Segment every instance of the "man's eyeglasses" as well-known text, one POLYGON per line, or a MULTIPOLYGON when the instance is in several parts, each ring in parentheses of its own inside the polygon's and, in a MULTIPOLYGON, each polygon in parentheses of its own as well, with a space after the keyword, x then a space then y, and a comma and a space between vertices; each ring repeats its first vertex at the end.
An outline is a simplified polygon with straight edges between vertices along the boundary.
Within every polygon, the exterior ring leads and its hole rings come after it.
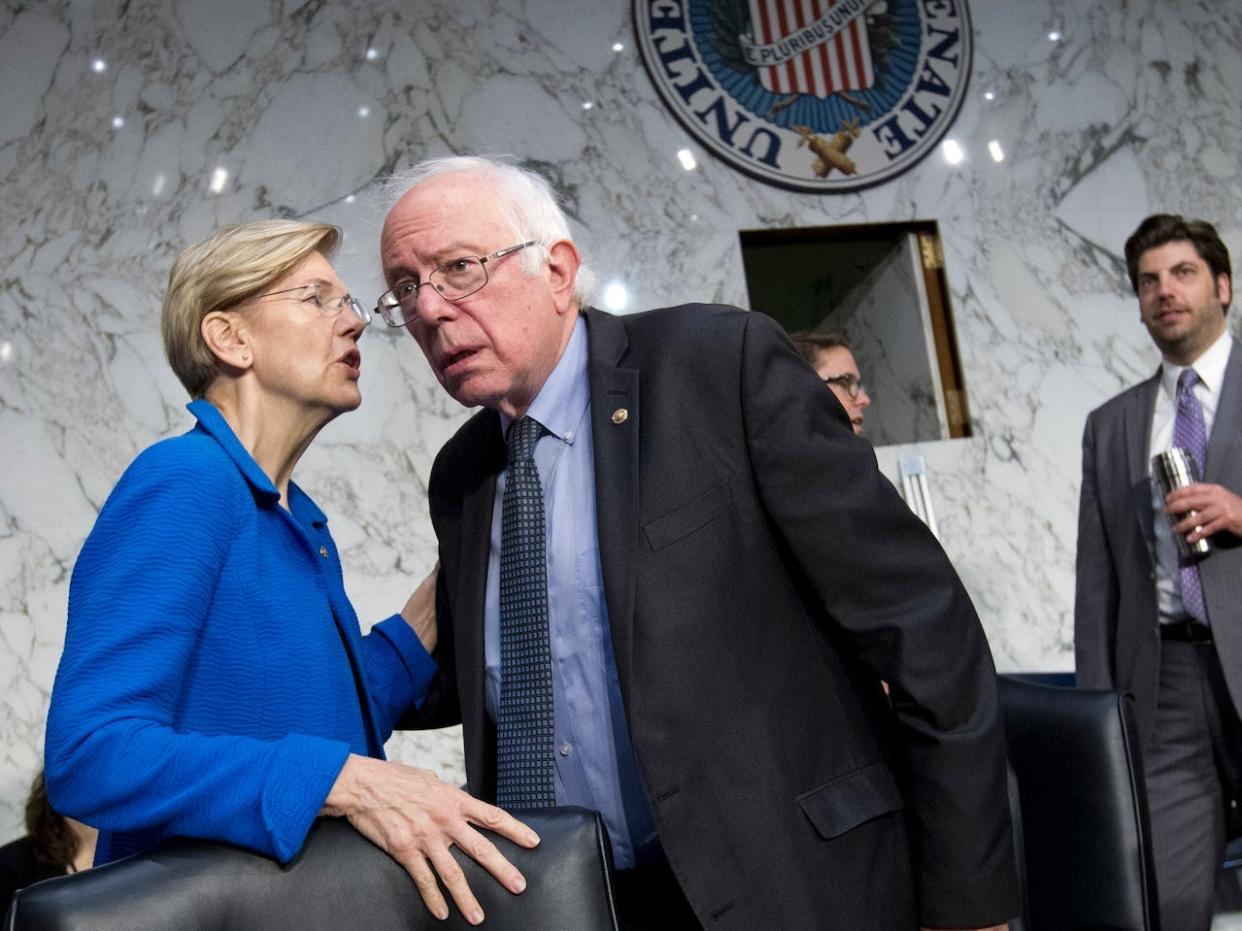
POLYGON ((844 390, 850 400, 856 400, 860 393, 868 392, 865 383, 852 373, 844 373, 844 374, 823 379, 824 383, 831 388, 835 386, 844 390))
POLYGON ((440 296, 449 301, 457 301, 477 292, 488 283, 487 264, 533 245, 538 241, 529 241, 498 250, 485 256, 461 256, 442 263, 429 273, 424 281, 410 280, 402 281, 379 297, 376 308, 390 327, 402 327, 415 318, 418 290, 429 283, 440 296))
POLYGON ((358 300, 348 294, 333 297, 325 296, 325 284, 314 282, 295 287, 259 294, 255 299, 299 292, 304 292, 299 302, 311 305, 323 317, 336 317, 345 307, 366 325, 372 321, 371 315, 358 300))

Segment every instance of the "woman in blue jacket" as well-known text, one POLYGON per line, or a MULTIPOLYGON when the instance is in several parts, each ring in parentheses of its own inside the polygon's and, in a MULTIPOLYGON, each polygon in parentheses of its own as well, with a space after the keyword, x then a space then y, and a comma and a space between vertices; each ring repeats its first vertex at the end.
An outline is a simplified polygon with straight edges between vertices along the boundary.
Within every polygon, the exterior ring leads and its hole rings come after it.
POLYGON ((538 840, 523 824, 421 770, 383 761, 383 744, 406 709, 421 703, 434 674, 434 579, 429 577, 402 610, 363 635, 344 589, 340 562, 323 513, 290 478, 295 465, 323 425, 361 403, 359 340, 371 316, 350 296, 328 261, 341 236, 333 226, 277 220, 226 228, 182 253, 172 268, 161 320, 166 355, 192 399, 193 430, 149 447, 128 468, 104 506, 73 570, 65 647, 52 694, 46 742, 46 784, 55 809, 100 829, 97 864, 144 849, 169 836, 225 840, 285 861, 296 855, 317 815, 340 815, 406 866, 435 915, 449 914, 432 870, 436 870, 468 919, 483 917, 448 850, 455 842, 515 892, 523 878, 470 823, 485 825, 528 847, 538 840))

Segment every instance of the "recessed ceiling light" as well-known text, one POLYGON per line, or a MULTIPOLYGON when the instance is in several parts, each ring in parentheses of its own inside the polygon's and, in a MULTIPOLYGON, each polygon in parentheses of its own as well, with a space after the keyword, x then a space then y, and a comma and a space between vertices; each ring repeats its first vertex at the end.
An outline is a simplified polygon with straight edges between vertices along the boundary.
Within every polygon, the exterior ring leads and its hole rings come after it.
POLYGON ((602 298, 605 309, 612 312, 617 312, 625 309, 629 305, 630 295, 627 287, 621 281, 612 281, 606 285, 603 291, 602 298))

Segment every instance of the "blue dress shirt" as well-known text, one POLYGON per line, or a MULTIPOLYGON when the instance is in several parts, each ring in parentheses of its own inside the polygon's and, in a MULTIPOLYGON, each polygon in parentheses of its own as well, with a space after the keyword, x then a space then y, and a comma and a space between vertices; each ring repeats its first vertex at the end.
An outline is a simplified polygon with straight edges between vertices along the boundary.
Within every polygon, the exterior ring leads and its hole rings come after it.
POLYGON ((401 715, 424 697, 436 666, 399 614, 379 624, 364 638, 344 589, 340 563, 322 511, 292 482, 286 510, 278 492, 211 403, 200 399, 188 406, 199 422, 191 432, 150 446, 131 464, 106 502, 73 570, 65 645, 51 698, 44 762, 49 798, 55 810, 100 828, 96 864, 145 849, 168 836, 225 840, 286 861, 296 854, 349 753, 383 758, 382 744, 401 715))
MULTIPOLYGON (((633 868, 656 843, 654 821, 638 771, 622 702, 605 605, 598 543, 587 364, 587 337, 584 320, 579 316, 565 352, 526 413, 550 431, 539 441, 535 453, 546 511, 550 643, 553 666, 556 763, 556 795, 558 804, 578 805, 600 811, 611 839, 616 867, 633 868)), ((499 629, 499 565, 501 541, 501 510, 506 476, 503 471, 498 479, 492 525, 485 609, 486 702, 490 716, 496 720, 501 676, 499 629)), ((501 415, 501 429, 506 432, 512 419, 501 415)))

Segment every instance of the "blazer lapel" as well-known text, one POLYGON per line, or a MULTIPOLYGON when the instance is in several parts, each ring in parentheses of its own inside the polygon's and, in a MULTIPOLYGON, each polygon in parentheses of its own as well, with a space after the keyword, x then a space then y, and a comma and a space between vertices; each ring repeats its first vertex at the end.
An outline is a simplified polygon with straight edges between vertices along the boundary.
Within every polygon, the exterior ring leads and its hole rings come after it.
POLYGON ((1124 440, 1127 452, 1132 507, 1153 564, 1156 562, 1150 462, 1151 433, 1156 395, 1159 385, 1159 369, 1154 376, 1142 383, 1130 394, 1128 403, 1123 415, 1124 440))
POLYGON ((1226 368, 1208 445, 1203 477, 1205 481, 1226 485, 1231 488, 1239 487, 1237 472, 1238 458, 1231 452, 1235 440, 1242 428, 1242 353, 1239 349, 1238 341, 1234 338, 1226 368))
POLYGON ((495 762, 495 739, 492 726, 486 712, 485 689, 486 685, 484 635, 484 618, 492 520, 497 476, 505 465, 505 449, 497 414, 489 411, 481 415, 482 438, 475 457, 465 464, 469 471, 463 505, 458 562, 461 572, 457 585, 454 624, 456 644, 458 694, 464 724, 465 758, 472 791, 486 798, 494 798, 495 762))
POLYGON ((627 705, 632 707, 629 694, 633 657, 633 618, 636 580, 635 547, 639 534, 639 463, 640 419, 638 370, 619 365, 629 345, 623 323, 617 318, 594 309, 584 312, 588 329, 590 408, 593 437, 596 504, 599 546, 605 596, 620 686, 627 705))

